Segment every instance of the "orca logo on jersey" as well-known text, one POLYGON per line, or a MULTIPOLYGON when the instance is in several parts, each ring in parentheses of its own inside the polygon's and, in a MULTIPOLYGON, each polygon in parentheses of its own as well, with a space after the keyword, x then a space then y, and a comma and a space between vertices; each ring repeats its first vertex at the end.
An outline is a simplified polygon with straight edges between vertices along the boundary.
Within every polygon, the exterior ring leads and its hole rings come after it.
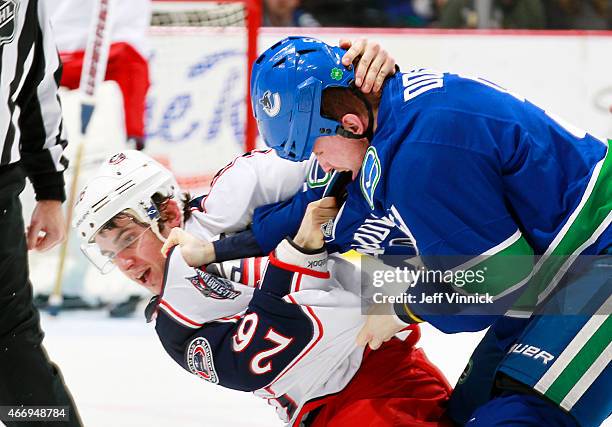
POLYGON ((242 293, 234 289, 234 287, 231 281, 224 278, 218 277, 210 274, 197 268, 195 268, 197 275, 189 277, 186 277, 199 292, 206 297, 217 299, 234 299, 242 293))
POLYGON ((17 3, 13 0, 0 0, 0 46, 9 43, 14 39, 16 27, 16 18, 18 7, 17 3))
POLYGON ((369 205, 371 209, 374 209, 374 193, 377 185, 380 179, 381 171, 381 164, 375 147, 370 146, 367 150, 362 164, 360 178, 360 185, 362 193, 369 205))
POLYGON ((204 337, 196 337, 188 346, 186 360, 189 370, 195 375, 211 383, 218 384, 219 380, 215 369, 213 357, 210 344, 204 337))
POLYGON ((268 89, 263 95, 259 102, 262 106, 265 113, 270 117, 275 117, 280 111, 281 106, 281 102, 280 95, 276 91, 273 95, 268 89))
POLYGON ((309 188, 316 188, 325 186, 330 180, 332 173, 330 172, 326 172, 320 167, 319 162, 315 159, 310 168, 307 178, 307 184, 309 188))

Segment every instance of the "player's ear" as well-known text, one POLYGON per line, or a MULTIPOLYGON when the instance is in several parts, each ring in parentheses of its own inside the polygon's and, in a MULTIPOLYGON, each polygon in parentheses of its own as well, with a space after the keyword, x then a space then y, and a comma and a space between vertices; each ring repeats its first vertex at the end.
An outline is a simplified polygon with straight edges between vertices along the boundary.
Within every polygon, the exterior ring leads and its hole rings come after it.
POLYGON ((364 133, 366 129, 366 125, 359 116, 355 114, 350 113, 344 115, 341 120, 342 126, 344 129, 349 131, 355 134, 360 134, 364 133))
POLYGON ((163 214, 165 223, 170 229, 176 227, 180 226, 181 222, 181 216, 182 214, 177 202, 171 199, 166 202, 163 214))

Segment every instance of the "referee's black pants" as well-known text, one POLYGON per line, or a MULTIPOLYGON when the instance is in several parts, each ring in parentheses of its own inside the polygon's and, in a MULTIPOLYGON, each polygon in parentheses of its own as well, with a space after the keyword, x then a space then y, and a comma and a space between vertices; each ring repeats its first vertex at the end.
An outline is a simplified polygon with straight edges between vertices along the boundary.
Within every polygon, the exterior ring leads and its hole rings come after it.
MULTIPOLYGON (((64 383, 58 367, 50 361, 42 345, 43 333, 40 327, 39 315, 32 302, 32 287, 28 277, 28 263, 24 224, 19 196, 25 186, 25 174, 19 165, 12 164, 0 168, 0 406, 13 406, 17 405, 34 406, 70 406, 70 423, 60 422, 62 426, 80 426, 81 423, 72 398, 64 383)), ((4 421, 7 426, 43 426, 46 422, 15 423, 4 421)), ((48 423, 57 426, 58 422, 48 423)))

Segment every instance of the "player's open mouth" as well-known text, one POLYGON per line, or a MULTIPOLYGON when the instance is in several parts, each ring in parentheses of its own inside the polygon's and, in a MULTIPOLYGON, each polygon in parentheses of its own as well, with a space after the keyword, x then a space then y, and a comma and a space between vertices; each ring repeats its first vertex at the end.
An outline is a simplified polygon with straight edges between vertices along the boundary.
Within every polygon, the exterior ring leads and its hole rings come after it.
POLYGON ((146 283, 150 276, 151 271, 150 268, 147 268, 146 270, 141 273, 141 275, 136 278, 139 283, 144 284, 146 283))

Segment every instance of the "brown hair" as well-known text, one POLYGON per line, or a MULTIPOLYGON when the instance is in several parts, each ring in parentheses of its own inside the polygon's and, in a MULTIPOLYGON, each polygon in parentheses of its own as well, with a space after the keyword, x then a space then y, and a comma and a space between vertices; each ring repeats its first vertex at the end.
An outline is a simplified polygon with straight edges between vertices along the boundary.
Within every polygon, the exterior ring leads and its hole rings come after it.
POLYGON ((138 220, 135 216, 131 214, 127 211, 122 211, 116 215, 103 225, 99 232, 103 233, 114 229, 120 227, 119 221, 125 220, 126 219, 130 219, 137 224, 146 229, 149 225, 138 220))
POLYGON ((321 115, 323 116, 340 122, 343 116, 347 114, 356 114, 364 121, 368 121, 368 110, 362 99, 360 99, 350 88, 331 87, 324 90, 322 95, 321 110, 321 115))
MULTIPOLYGON (((158 221, 160 232, 164 231, 165 223, 168 219, 165 207, 168 201, 173 198, 172 195, 164 195, 160 193, 155 193, 151 198, 158 210, 160 214, 160 218, 158 221)), ((191 211, 189 208, 189 202, 191 199, 190 193, 183 193, 181 197, 181 201, 183 204, 183 221, 187 221, 191 216, 191 211)))
MULTIPOLYGON (((160 217, 158 221, 159 231, 161 232, 164 230, 165 224, 168 219, 168 215, 166 209, 167 202, 174 197, 171 195, 166 195, 158 192, 151 196, 151 199, 160 213, 160 217)), ((122 211, 109 220, 100 230, 100 232, 109 231, 118 227, 119 227, 118 221, 125 219, 132 219, 134 222, 143 227, 148 227, 149 225, 140 221, 133 215, 126 211, 122 211)), ((183 220, 186 221, 191 217, 191 211, 189 208, 189 202, 191 199, 190 193, 183 193, 181 200, 183 204, 183 220)))

